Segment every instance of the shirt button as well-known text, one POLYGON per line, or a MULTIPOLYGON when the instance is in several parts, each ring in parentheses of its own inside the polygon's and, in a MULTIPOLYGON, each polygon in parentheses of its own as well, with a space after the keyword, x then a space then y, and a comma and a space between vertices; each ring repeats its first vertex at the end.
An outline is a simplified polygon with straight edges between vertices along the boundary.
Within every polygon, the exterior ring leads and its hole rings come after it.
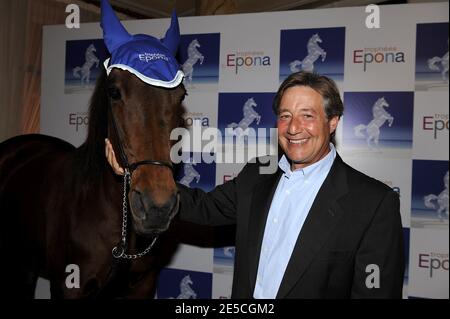
POLYGON ((290 190, 286 190, 286 194, 290 194, 290 190))
POLYGON ((274 223, 277 223, 278 221, 277 217, 276 219, 275 217, 273 220, 274 223))

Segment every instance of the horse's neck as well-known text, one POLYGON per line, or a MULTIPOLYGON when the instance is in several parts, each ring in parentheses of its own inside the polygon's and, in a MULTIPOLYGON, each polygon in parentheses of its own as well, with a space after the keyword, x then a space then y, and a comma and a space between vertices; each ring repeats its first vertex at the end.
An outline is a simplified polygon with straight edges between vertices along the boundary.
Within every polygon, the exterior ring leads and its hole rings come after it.
POLYGON ((195 46, 192 46, 189 50, 189 56, 192 57, 199 57, 201 54, 200 53, 195 46))
POLYGON ((317 43, 311 40, 308 44, 308 50, 312 52, 313 53, 322 51, 321 50, 321 49, 317 43))

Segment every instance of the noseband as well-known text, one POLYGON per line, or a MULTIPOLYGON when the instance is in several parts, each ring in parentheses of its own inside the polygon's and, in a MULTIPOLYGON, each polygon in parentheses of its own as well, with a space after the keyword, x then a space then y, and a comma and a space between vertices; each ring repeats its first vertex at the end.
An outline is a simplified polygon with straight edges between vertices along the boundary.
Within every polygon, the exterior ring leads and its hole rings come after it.
POLYGON ((130 187, 132 172, 142 165, 155 165, 169 168, 173 172, 173 166, 171 162, 155 160, 147 160, 137 161, 130 164, 122 145, 118 131, 112 108, 110 107, 112 126, 117 139, 117 143, 120 158, 124 167, 123 194, 122 208, 123 212, 122 217, 122 225, 121 240, 112 250, 112 254, 114 258, 133 259, 139 258, 147 254, 151 249, 157 240, 158 236, 154 238, 149 246, 142 252, 135 254, 126 254, 125 252, 127 248, 127 222, 128 208, 127 194, 130 187))

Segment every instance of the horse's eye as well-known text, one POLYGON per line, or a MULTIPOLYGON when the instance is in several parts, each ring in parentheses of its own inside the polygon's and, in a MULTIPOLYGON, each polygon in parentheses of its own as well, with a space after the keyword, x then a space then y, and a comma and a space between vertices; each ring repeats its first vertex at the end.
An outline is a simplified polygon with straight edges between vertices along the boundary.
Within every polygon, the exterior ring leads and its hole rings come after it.
POLYGON ((120 100, 121 98, 121 94, 119 89, 115 87, 110 87, 107 89, 108 95, 112 100, 120 100))

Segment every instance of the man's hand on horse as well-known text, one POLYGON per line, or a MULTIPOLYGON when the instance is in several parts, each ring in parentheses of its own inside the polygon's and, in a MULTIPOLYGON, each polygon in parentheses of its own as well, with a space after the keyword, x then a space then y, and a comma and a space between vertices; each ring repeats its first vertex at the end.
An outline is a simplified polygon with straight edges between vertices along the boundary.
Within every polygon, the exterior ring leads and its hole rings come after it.
POLYGON ((112 145, 109 140, 110 139, 105 139, 105 149, 106 157, 109 163, 113 169, 116 174, 120 175, 124 175, 124 169, 121 167, 120 166, 117 161, 115 155, 112 145))

